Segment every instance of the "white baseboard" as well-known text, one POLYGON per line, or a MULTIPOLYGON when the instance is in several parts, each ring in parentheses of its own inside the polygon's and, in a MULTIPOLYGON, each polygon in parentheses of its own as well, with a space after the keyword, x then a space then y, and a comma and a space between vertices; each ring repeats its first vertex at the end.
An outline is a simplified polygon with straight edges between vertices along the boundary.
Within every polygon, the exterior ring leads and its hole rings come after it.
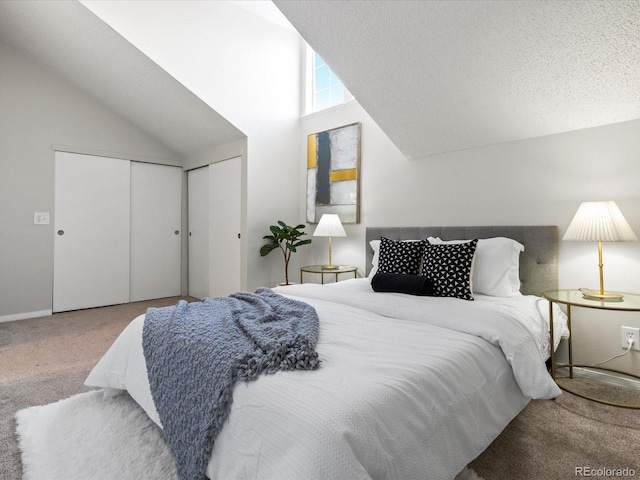
POLYGON ((52 314, 52 310, 42 310, 40 311, 28 312, 17 314, 8 315, 0 316, 0 323, 13 321, 34 318, 38 317, 51 316, 52 314))
MULTIPOLYGON (((619 375, 614 372, 601 371, 582 367, 574 367, 574 377, 580 377, 612 385, 640 390, 640 381, 632 378, 619 375)), ((568 368, 564 367, 562 368, 568 371, 568 368)))

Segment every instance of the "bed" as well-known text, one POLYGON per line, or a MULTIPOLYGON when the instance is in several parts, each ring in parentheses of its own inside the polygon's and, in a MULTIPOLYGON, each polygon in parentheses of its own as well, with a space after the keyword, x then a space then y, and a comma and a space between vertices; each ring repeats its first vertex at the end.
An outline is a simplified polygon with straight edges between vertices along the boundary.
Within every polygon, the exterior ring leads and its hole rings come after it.
MULTIPOLYGON (((545 289, 557 288, 557 229, 553 226, 501 227, 432 227, 366 228, 367 276, 326 285, 308 284, 274 288, 279 295, 313 306, 321 324, 316 349, 322 365, 314 371, 283 371, 235 386, 230 412, 216 439, 205 471, 209 479, 452 479, 488 446, 531 399, 551 399, 561 394, 544 366, 550 351, 548 325, 548 303, 538 296, 545 289), (431 237, 430 244, 447 245, 433 249, 453 251, 460 246, 446 241, 477 239, 508 238, 525 248, 514 255, 519 292, 504 297, 473 292, 473 302, 445 296, 438 297, 373 291, 372 280, 389 254, 388 243, 400 248, 431 237), (378 244, 383 236, 386 243, 383 252, 378 244)), ((157 425, 163 427, 150 391, 142 343, 144 314, 131 322, 88 376, 86 386, 104 389, 107 396, 127 391, 157 425)), ((565 321, 554 322, 556 341, 567 334, 565 321)), ((475 268, 480 260, 479 249, 474 255, 475 268)), ((564 314, 558 309, 557 318, 564 320, 564 314)))

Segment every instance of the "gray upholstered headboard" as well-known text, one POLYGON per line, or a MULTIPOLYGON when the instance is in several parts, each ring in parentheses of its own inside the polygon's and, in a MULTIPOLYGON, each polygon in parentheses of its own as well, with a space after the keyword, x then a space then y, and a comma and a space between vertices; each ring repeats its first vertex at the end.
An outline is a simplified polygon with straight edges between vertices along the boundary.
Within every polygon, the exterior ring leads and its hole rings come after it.
POLYGON ((373 255, 369 242, 384 237, 396 240, 425 239, 431 236, 446 240, 503 237, 514 239, 524 245, 525 249, 520 258, 521 293, 526 294, 538 295, 543 291, 558 288, 558 237, 557 226, 448 226, 444 227, 366 227, 366 274, 370 272, 373 255))

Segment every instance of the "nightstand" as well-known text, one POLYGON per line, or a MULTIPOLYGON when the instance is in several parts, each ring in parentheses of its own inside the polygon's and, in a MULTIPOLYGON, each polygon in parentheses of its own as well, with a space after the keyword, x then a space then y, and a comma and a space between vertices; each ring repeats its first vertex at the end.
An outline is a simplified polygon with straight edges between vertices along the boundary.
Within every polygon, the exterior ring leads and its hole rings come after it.
POLYGON ((353 266, 345 265, 336 265, 332 268, 328 268, 323 265, 311 265, 301 267, 300 272, 300 283, 304 283, 303 280, 303 273, 312 273, 321 275, 321 283, 324 284, 324 274, 330 274, 335 275, 335 282, 339 281, 339 275, 346 273, 353 273, 355 279, 357 276, 357 267, 353 266))
MULTIPOLYGON (((567 317, 567 326, 569 331, 568 346, 568 364, 556 364, 554 351, 551 347, 551 376, 556 381, 556 368, 569 368, 569 378, 573 380, 573 367, 579 367, 612 372, 639 379, 639 376, 618 370, 596 366, 573 364, 571 313, 571 307, 587 308, 614 311, 640 312, 640 294, 625 293, 622 301, 601 300, 601 299, 585 297, 582 291, 577 289, 562 289, 542 292, 542 297, 549 301, 550 345, 554 346, 553 309, 553 303, 565 305, 567 317)), ((586 399, 610 405, 634 409, 640 409, 640 405, 633 405, 601 399, 582 393, 566 385, 558 384, 563 390, 586 399)))

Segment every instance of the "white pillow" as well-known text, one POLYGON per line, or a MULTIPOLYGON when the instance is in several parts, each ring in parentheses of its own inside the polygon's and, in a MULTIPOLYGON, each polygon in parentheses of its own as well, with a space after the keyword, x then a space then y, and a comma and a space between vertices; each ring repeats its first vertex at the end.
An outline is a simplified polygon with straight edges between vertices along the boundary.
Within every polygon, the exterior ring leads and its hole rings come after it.
POLYGON ((381 240, 373 240, 369 242, 369 243, 374 253, 372 260, 372 267, 368 277, 371 278, 375 275, 376 271, 377 273, 379 258, 379 252, 381 240))
MULTIPOLYGON (((503 237, 493 237, 495 238, 479 239, 476 249, 472 274, 472 292, 491 296, 506 297, 520 295, 519 262, 520 253, 524 250, 524 246, 515 240, 503 237)), ((458 243, 467 242, 470 240, 462 240, 444 241, 439 238, 429 237, 428 241, 433 244, 444 243, 458 243)))

